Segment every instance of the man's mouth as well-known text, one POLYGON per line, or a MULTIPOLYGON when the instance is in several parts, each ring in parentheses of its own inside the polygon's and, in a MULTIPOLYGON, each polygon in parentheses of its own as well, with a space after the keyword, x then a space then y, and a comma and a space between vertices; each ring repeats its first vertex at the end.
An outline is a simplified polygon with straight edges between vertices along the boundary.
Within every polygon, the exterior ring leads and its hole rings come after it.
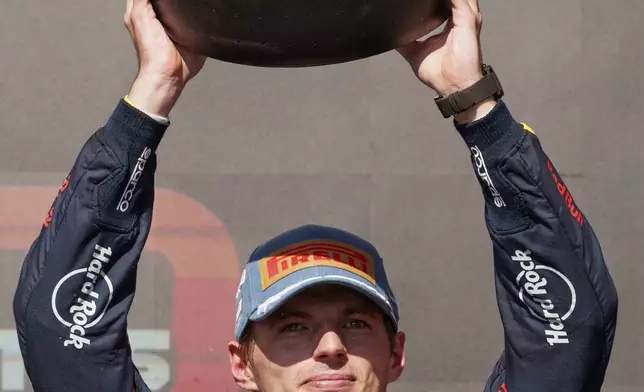
POLYGON ((339 392, 347 390, 351 387, 356 380, 355 377, 349 374, 337 373, 322 373, 308 379, 304 384, 305 387, 327 392, 339 392))

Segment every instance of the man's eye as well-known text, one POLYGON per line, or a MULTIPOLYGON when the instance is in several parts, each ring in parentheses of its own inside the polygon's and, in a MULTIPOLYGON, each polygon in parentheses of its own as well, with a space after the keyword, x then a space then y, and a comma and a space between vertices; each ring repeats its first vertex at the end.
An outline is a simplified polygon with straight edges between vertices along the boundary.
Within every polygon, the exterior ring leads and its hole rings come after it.
POLYGON ((346 325, 347 328, 364 328, 368 327, 368 325, 365 321, 357 319, 353 319, 355 320, 350 320, 346 325))
POLYGON ((287 325, 280 330, 280 332, 297 332, 305 330, 305 326, 302 324, 293 323, 287 325))

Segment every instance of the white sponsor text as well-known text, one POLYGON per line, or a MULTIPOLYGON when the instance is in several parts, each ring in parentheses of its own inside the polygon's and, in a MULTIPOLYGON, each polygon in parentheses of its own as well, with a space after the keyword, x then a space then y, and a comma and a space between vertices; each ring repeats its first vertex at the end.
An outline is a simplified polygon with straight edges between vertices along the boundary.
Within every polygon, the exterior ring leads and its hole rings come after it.
POLYGON ((520 288, 519 293, 520 299, 525 303, 524 292, 535 302, 540 305, 542 315, 537 315, 528 305, 528 308, 533 315, 546 323, 545 335, 548 343, 552 346, 556 344, 565 344, 569 343, 568 336, 563 322, 573 313, 576 303, 576 293, 572 284, 568 278, 560 272, 551 267, 537 264, 530 256, 531 252, 529 250, 523 251, 516 250, 512 260, 520 263, 522 270, 517 276, 516 281, 520 288), (551 276, 555 276, 561 279, 567 286, 571 294, 571 300, 570 305, 565 314, 561 315, 561 310, 557 311, 553 302, 550 298, 547 290, 548 280, 542 276, 544 271, 548 271, 551 276))
POLYGON ((105 248, 97 244, 88 268, 84 268, 73 271, 64 276, 57 284, 52 294, 52 309, 56 317, 62 324, 70 329, 69 339, 64 341, 64 346, 68 346, 72 345, 77 349, 82 349, 86 344, 90 345, 90 340, 85 337, 87 329, 92 327, 98 323, 105 313, 107 309, 113 293, 113 288, 110 280, 102 271, 103 265, 109 263, 111 254, 111 248, 105 248), (57 295, 60 288, 69 278, 81 273, 85 273, 85 280, 82 286, 81 291, 76 299, 76 304, 69 307, 69 313, 72 321, 69 321, 60 314, 57 305, 57 295), (97 308, 96 300, 100 300, 100 294, 95 291, 95 286, 99 277, 102 277, 109 289, 109 297, 101 313, 96 318, 97 308))
POLYGON ((124 192, 117 206, 117 210, 122 212, 126 212, 128 210, 139 180, 145 168, 147 161, 152 154, 152 150, 146 147, 141 155, 138 159, 133 172, 128 183, 124 192))
POLYGON ((475 146, 470 148, 473 155, 478 174, 482 181, 486 183, 491 193, 494 200, 495 205, 500 208, 506 206, 506 205, 500 194, 494 185, 490 177, 484 161, 483 154, 477 146, 475 146))

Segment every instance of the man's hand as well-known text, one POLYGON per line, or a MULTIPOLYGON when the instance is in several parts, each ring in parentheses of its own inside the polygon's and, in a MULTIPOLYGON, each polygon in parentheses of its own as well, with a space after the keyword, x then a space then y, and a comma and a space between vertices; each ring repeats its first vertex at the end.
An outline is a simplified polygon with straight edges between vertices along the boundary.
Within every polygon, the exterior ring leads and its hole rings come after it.
MULTIPOLYGON (((429 38, 424 41, 415 41, 396 50, 406 59, 419 79, 441 96, 446 96, 471 86, 482 78, 482 57, 480 45, 480 33, 482 25, 482 17, 479 9, 478 0, 451 0, 452 15, 443 32, 429 38)), ((495 104, 494 100, 490 99, 455 117, 458 122, 467 122, 481 118, 492 110, 495 104)))
POLYGON ((162 25, 158 19, 149 0, 127 0, 124 22, 131 36, 137 55, 139 67, 139 71, 131 91, 128 95, 131 102, 140 109, 160 116, 167 117, 186 84, 203 68, 206 58, 179 47, 171 41, 162 25))

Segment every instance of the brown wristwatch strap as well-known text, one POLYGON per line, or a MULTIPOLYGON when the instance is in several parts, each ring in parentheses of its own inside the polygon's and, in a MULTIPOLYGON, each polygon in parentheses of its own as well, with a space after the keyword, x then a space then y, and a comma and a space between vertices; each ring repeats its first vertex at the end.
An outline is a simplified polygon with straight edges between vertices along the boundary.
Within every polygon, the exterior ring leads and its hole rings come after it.
POLYGON ((457 92, 445 97, 436 97, 435 101, 444 118, 448 118, 453 115, 461 113, 465 111, 478 103, 483 101, 493 96, 499 100, 505 94, 499 80, 491 66, 483 64, 483 78, 469 88, 457 92))

